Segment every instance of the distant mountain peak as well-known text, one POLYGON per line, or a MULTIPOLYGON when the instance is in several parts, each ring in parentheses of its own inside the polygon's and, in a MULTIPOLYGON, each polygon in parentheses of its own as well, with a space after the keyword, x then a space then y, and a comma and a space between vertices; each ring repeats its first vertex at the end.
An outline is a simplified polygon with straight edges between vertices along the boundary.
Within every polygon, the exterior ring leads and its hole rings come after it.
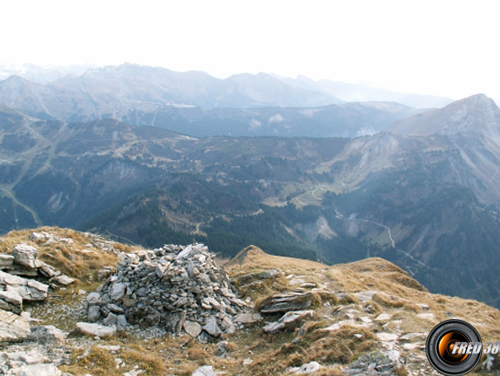
POLYGON ((473 134, 477 135, 481 133, 486 135, 494 133, 500 134, 500 110, 494 101, 490 98, 483 94, 478 94, 456 101, 440 109, 430 110, 405 119, 397 121, 386 130, 392 133, 411 136, 448 135, 448 136, 460 134, 465 136, 473 134))

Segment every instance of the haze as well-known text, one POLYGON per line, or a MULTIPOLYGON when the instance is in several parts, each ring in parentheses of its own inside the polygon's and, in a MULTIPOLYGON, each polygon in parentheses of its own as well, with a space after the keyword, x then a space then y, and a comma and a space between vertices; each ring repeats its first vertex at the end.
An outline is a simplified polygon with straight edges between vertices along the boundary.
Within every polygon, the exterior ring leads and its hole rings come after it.
POLYGON ((265 72, 294 77, 300 74, 316 79, 330 79, 348 82, 363 82, 379 87, 406 92, 439 95, 456 99, 479 93, 500 99, 499 59, 496 44, 499 33, 497 3, 492 1, 459 2, 453 1, 311 1, 307 2, 287 1, 189 1, 177 2, 140 1, 90 1, 27 1, 3 2, 2 7, 3 18, 0 28, 2 39, 0 62, 7 65, 27 63, 62 66, 75 64, 115 65, 127 62, 163 67, 178 71, 201 70, 221 78, 244 72, 254 73, 265 72))

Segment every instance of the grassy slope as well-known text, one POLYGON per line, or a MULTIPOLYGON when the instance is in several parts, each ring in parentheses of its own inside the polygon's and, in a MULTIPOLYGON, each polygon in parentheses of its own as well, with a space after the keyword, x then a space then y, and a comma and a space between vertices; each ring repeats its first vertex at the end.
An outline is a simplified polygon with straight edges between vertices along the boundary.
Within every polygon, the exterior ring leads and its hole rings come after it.
MULTIPOLYGON (((370 328, 344 326, 334 332, 323 329, 339 320, 347 309, 363 310, 362 303, 356 300, 355 293, 376 289, 377 293, 370 303, 374 310, 373 317, 384 311, 392 315, 394 320, 401 320, 402 333, 427 332, 438 322, 449 318, 450 313, 471 322, 479 331, 484 341, 500 341, 500 313, 496 309, 475 301, 427 293, 426 289, 395 265, 380 258, 372 258, 352 263, 330 266, 306 260, 268 255, 258 248, 249 246, 224 265, 232 277, 268 270, 279 269, 283 272, 277 279, 257 281, 251 288, 243 286, 240 291, 243 296, 259 301, 274 293, 292 290, 299 286, 290 284, 297 278, 317 285, 316 291, 344 292, 349 297, 332 305, 321 298, 315 303, 316 316, 302 325, 306 332, 298 343, 291 342, 299 329, 268 335, 262 332, 259 324, 226 337, 231 354, 229 358, 215 358, 216 343, 201 343, 191 340, 188 336, 159 338, 144 340, 122 333, 108 340, 88 341, 82 346, 77 338, 69 340, 68 345, 73 347, 73 362, 62 369, 77 375, 84 375, 91 370, 93 375, 120 375, 137 365, 149 375, 190 375, 193 370, 203 365, 212 365, 216 371, 232 375, 284 375, 286 367, 299 365, 314 360, 327 366, 315 375, 341 375, 339 366, 349 363, 364 353, 381 349, 375 333, 391 329, 378 323, 370 328), (417 316, 421 312, 417 304, 427 304, 436 319, 427 320, 417 316), (115 366, 115 356, 124 359, 126 366, 117 370, 115 366), (96 345, 119 345, 121 349, 114 351, 100 348, 96 345), (245 359, 252 360, 249 365, 242 364, 245 359), (362 334, 362 339, 355 339, 354 334, 362 334)), ((36 231, 46 231, 61 237, 74 239, 74 245, 67 246, 57 243, 47 245, 35 244, 29 240, 30 230, 12 232, 3 237, 0 248, 2 252, 9 252, 14 244, 24 242, 40 248, 40 258, 78 279, 80 284, 56 292, 47 302, 31 307, 33 317, 41 319, 43 324, 53 324, 65 330, 71 330, 75 323, 83 318, 71 316, 62 304, 75 307, 86 298, 78 295, 78 290, 94 291, 97 286, 95 276, 100 267, 116 264, 118 258, 112 253, 96 248, 91 258, 79 251, 97 240, 86 234, 60 228, 43 228, 36 231)), ((129 247, 114 242, 114 250, 131 251, 129 247)))

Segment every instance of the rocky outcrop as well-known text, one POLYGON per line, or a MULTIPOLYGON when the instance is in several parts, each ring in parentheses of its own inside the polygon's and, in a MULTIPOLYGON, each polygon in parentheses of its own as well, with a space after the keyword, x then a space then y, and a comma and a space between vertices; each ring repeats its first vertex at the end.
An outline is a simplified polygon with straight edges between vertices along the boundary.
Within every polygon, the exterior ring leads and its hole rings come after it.
POLYGON ((316 315, 315 311, 311 310, 305 311, 291 311, 282 316, 278 321, 272 322, 263 327, 263 331, 266 333, 274 333, 281 330, 287 329, 291 329, 298 326, 301 321, 307 318, 312 318, 316 315))
MULTIPOLYGON (((0 271, 0 289, 12 293, 14 293, 10 295, 10 299, 16 298, 13 294, 17 294, 25 301, 39 301, 44 300, 47 296, 49 286, 35 280, 28 279, 16 276, 0 271)), ((9 299, 9 297, 5 295, 4 299, 9 299)))
MULTIPOLYGON (((39 277, 49 279, 49 283, 54 283, 65 286, 74 282, 74 279, 65 275, 51 266, 37 259, 39 252, 37 248, 24 243, 14 245, 11 255, 0 255, 0 270, 13 275, 28 277, 39 277)), ((42 235, 44 240, 48 237, 43 234, 51 235, 48 239, 53 239, 57 238, 57 241, 61 242, 65 241, 68 242, 73 240, 69 238, 60 238, 46 233, 37 233, 35 232, 29 237, 35 241, 39 240, 42 235)))
POLYGON ((230 333, 235 331, 234 316, 242 312, 246 304, 238 298, 224 269, 217 266, 212 253, 202 244, 183 246, 167 245, 160 249, 139 251, 122 255, 116 271, 95 293, 88 294, 87 300, 89 304, 88 315, 89 321, 99 321, 108 326, 129 324, 138 325, 143 329, 153 326, 162 326, 171 333, 179 334, 183 331, 196 338, 202 331, 213 337, 219 337, 223 332, 230 333))
POLYGON ((269 314, 286 313, 290 311, 301 311, 310 309, 312 306, 321 304, 325 301, 336 300, 337 298, 335 294, 327 291, 323 291, 319 292, 291 292, 284 294, 276 294, 268 297, 260 303, 258 309, 261 314, 269 314))
MULTIPOLYGON (((24 278, 19 275, 49 279, 52 287, 56 283, 64 286, 74 282, 73 279, 61 273, 49 265, 37 259, 39 252, 35 247, 23 243, 14 245, 11 255, 0 255, 0 342, 21 342, 29 338, 39 338, 43 343, 55 342, 59 343, 64 342, 64 334, 54 327, 38 327, 30 334, 29 313, 28 318, 21 316, 24 302, 37 302, 45 300, 48 295, 49 285, 34 279, 24 278)), ((24 374, 30 374, 28 370, 23 370, 24 374)))

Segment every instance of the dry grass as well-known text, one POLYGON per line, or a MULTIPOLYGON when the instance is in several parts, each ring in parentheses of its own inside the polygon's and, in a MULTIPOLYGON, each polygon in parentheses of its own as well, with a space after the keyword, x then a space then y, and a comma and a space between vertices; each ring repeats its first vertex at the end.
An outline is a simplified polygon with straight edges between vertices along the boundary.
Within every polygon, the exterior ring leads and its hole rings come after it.
POLYGON ((394 367, 394 372, 396 376, 408 376, 409 374, 405 367, 401 365, 395 368, 394 367))
MULTIPOLYGON (((297 367, 310 362, 315 361, 328 366, 340 364, 347 364, 356 359, 361 355, 374 349, 377 345, 374 334, 365 329, 355 328, 345 326, 335 331, 327 331, 320 329, 314 330, 306 334, 302 337, 300 342, 294 343, 288 342, 280 346, 278 350, 273 353, 269 352, 258 358, 254 362, 250 367, 253 375, 270 375, 279 374, 285 371, 289 367, 297 367), (363 339, 357 339, 353 334, 363 334, 363 339), (273 360, 272 364, 268 361, 269 357, 273 360)), ((332 369, 330 370, 323 370, 323 372, 337 372, 338 370, 332 369)))
MULTIPOLYGON (((39 250, 39 254, 38 259, 47 263, 67 275, 86 283, 91 282, 96 280, 98 271, 106 266, 116 267, 118 260, 116 255, 96 248, 87 247, 86 245, 90 243, 90 239, 82 233, 69 229, 54 227, 43 227, 35 230, 28 229, 10 232, 2 238, 3 242, 0 243, 0 253, 11 253, 12 249, 15 244, 25 243, 33 246, 39 250), (68 244, 61 242, 57 242, 45 245, 42 243, 36 243, 28 238, 34 231, 39 232, 47 232, 62 238, 71 238, 74 243, 68 244), (81 251, 86 249, 92 250, 90 254, 81 251)), ((114 247, 123 252, 129 252, 133 249, 126 245, 116 243, 114 247)))
POLYGON ((259 248, 254 246, 250 246, 237 253, 239 254, 225 264, 226 269, 234 274, 237 274, 238 270, 246 270, 258 268, 263 269, 274 269, 278 268, 284 271, 291 269, 295 272, 305 271, 304 272, 310 271, 311 272, 325 270, 327 266, 318 262, 288 257, 284 257, 268 255, 259 248))
MULTIPOLYGON (((380 348, 374 333, 382 328, 375 325, 371 330, 357 327, 343 326, 335 331, 324 330, 334 322, 333 313, 338 306, 351 304, 360 311, 368 304, 372 306, 372 316, 385 312, 392 314, 394 320, 401 320, 401 329, 404 333, 429 331, 436 323, 417 316, 422 310, 417 303, 427 304, 437 321, 455 317, 463 318, 476 326, 484 341, 500 342, 500 311, 475 301, 428 293, 421 285, 396 266, 380 258, 375 258, 330 267, 314 262, 268 255, 258 248, 251 246, 242 251, 235 259, 226 263, 226 268, 238 284, 238 277, 279 268, 283 273, 269 279, 247 278, 241 288, 242 295, 253 299, 257 306, 264 304, 271 295, 295 289, 286 277, 290 274, 326 286, 326 291, 317 289, 304 291, 303 298, 310 301, 312 308, 317 309, 317 318, 303 322, 299 342, 291 343, 300 330, 282 332, 271 335, 262 333, 259 325, 223 338, 230 341, 228 348, 231 354, 229 358, 215 358, 216 343, 202 343, 192 340, 187 336, 141 340, 123 333, 107 340, 101 340, 98 344, 119 344, 122 348, 114 355, 107 350, 94 347, 85 355, 83 349, 75 351, 71 365, 62 367, 63 371, 79 376, 84 374, 119 376, 137 366, 147 375, 189 375, 201 365, 212 365, 216 372, 223 372, 227 375, 256 376, 283 375, 288 367, 295 367, 315 360, 325 367, 314 374, 337 376, 343 374, 339 365, 351 363, 365 353, 380 348), (371 301, 363 304, 355 298, 355 292, 378 290, 371 301), (126 366, 116 369, 115 356, 123 359, 126 366), (334 291, 345 292, 347 296, 339 301, 334 291), (243 359, 252 359, 252 365, 243 365, 243 359)), ((71 304, 78 301, 77 290, 83 288, 93 292, 97 287, 96 272, 104 266, 117 264, 116 256, 94 249, 96 254, 87 255, 80 252, 90 242, 84 235, 68 229, 43 228, 39 230, 74 239, 73 245, 55 243, 48 246, 33 243, 28 238, 32 231, 28 230, 12 232, 4 237, 4 243, 0 243, 0 251, 10 253, 13 244, 28 243, 40 249, 40 258, 71 276, 81 279, 84 283, 57 292, 53 303, 71 304)), ((58 327, 69 330, 73 322, 62 314, 43 317, 45 324, 55 323, 58 327)), ((402 367, 394 371, 397 376, 407 376, 407 371, 402 367)), ((118 249, 129 252, 131 247, 115 244, 118 249)), ((37 309, 33 307, 34 316, 39 317, 37 309)))
POLYGON ((281 273, 272 278, 264 279, 259 278, 259 275, 265 270, 252 270, 251 272, 246 274, 242 273, 233 277, 232 280, 242 298, 250 297, 252 300, 256 300, 264 296, 268 296, 275 293, 289 290, 290 288, 288 280, 283 273, 281 273), (242 283, 244 279, 246 283, 242 283))
POLYGON ((72 364, 68 366, 63 366, 59 368, 64 372, 68 372, 77 375, 83 375, 91 371, 93 375, 100 376, 117 376, 121 374, 116 369, 115 357, 107 350, 95 347, 92 347, 89 353, 85 355, 83 349, 74 350, 72 364))

